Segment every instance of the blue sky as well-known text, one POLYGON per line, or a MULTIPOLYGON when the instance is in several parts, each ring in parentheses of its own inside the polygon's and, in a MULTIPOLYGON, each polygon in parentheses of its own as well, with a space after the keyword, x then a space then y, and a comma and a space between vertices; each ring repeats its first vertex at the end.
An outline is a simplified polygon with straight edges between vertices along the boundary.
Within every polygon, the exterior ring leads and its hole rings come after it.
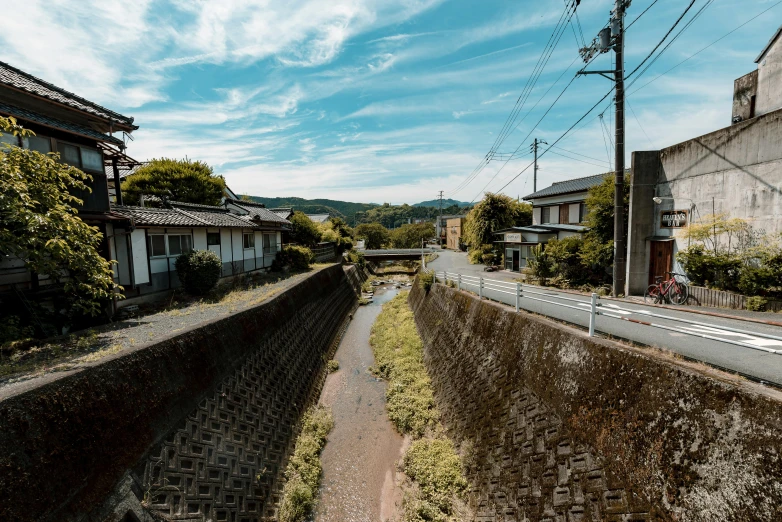
MULTIPOLYGON (((367 202, 413 203, 434 198, 439 189, 455 199, 470 201, 503 186, 531 161, 527 156, 509 162, 493 161, 463 189, 455 191, 491 148, 564 9, 564 0, 249 0, 241 1, 149 0, 7 1, 0 22, 0 59, 134 118, 139 126, 127 152, 139 160, 162 156, 201 159, 214 166, 236 192, 267 196, 319 197, 367 202)), ((715 0, 631 89, 627 114, 627 153, 664 147, 730 125, 733 80, 757 67, 753 61, 782 21, 780 5, 638 92, 634 90, 779 0, 715 0)), ((552 143, 610 89, 610 82, 598 76, 578 77, 529 138, 522 141, 582 63, 577 58, 577 38, 569 26, 530 95, 521 115, 541 100, 503 144, 499 152, 525 151, 534 136, 552 143)), ((560 180, 608 171, 613 153, 595 114, 608 106, 609 98, 578 129, 540 160, 539 189, 560 180)), ((627 33, 626 66, 631 71, 659 40, 688 3, 684 0, 659 0, 627 33)), ((587 41, 606 23, 613 1, 582 0, 577 14, 587 41)), ((532 192, 531 168, 508 185, 504 192, 517 197, 532 192)), ((626 15, 629 23, 654 0, 634 0, 626 15)), ((609 69, 611 55, 602 55, 590 68, 609 69)), ((613 111, 606 111, 605 126, 613 126, 613 111)), ((709 2, 697 0, 691 14, 709 2)))

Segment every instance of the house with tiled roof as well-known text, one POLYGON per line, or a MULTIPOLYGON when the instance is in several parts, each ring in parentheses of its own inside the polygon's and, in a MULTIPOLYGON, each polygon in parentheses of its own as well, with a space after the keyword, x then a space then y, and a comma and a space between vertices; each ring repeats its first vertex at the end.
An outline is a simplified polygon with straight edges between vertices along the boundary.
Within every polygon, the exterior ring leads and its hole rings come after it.
POLYGON ((595 175, 562 181, 528 195, 522 198, 533 205, 532 225, 524 227, 514 227, 494 232, 495 242, 504 253, 505 269, 513 271, 518 271, 527 266, 528 259, 532 257, 532 250, 536 245, 545 243, 554 238, 559 239, 582 234, 588 230, 584 223, 587 211, 585 202, 589 189, 602 183, 609 173, 595 175))
POLYGON ((264 209, 253 212, 237 209, 228 199, 222 206, 216 206, 170 201, 160 203, 164 208, 154 208, 138 206, 114 206, 114 212, 127 220, 127 225, 122 228, 115 226, 115 233, 111 239, 113 248, 117 255, 118 282, 125 287, 126 300, 119 303, 121 307, 135 302, 133 298, 172 289, 180 286, 175 267, 177 256, 189 250, 209 250, 215 252, 222 261, 222 278, 269 269, 282 245, 282 233, 290 229, 290 222, 264 209))
MULTIPOLYGON (((83 202, 78 208, 80 218, 100 231, 106 239, 113 236, 115 224, 124 225, 126 218, 112 211, 109 190, 109 179, 118 181, 122 172, 134 168, 138 163, 126 154, 125 138, 138 128, 132 117, 125 116, 34 76, 4 62, 0 62, 0 116, 16 118, 18 124, 34 132, 35 136, 21 137, 3 133, 0 142, 44 153, 59 153, 60 161, 77 168, 90 175, 91 179, 87 183, 90 190, 73 192, 83 202)), ((0 262, 0 292, 14 288, 19 291, 47 289, 53 281, 44 274, 31 274, 24 266, 24 260, 4 259, 0 262)), ((103 241, 99 252, 105 259, 117 259, 111 241, 103 241)), ((121 193, 118 200, 121 204, 121 193)))

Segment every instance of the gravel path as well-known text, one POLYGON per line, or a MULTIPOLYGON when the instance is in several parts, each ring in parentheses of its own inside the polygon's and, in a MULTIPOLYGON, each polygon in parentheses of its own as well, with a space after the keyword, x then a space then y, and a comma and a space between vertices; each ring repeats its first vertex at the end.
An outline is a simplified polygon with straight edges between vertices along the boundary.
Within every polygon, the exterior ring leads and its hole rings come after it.
POLYGON ((157 338, 189 329, 203 323, 224 317, 253 307, 295 285, 331 264, 318 265, 309 272, 290 275, 278 274, 262 275, 255 278, 255 286, 230 291, 215 300, 198 300, 187 298, 182 294, 175 294, 174 300, 158 305, 166 307, 158 312, 111 323, 68 336, 50 340, 48 344, 30 349, 4 361, 0 360, 0 389, 52 372, 70 370, 85 364, 94 362, 127 349, 152 342, 157 338))

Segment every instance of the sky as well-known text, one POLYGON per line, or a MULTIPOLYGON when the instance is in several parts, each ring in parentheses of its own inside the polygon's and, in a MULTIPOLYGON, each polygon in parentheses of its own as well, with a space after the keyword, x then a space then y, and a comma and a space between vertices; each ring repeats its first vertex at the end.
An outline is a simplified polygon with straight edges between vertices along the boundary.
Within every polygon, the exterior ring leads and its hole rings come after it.
MULTIPOLYGON (((614 3, 607 0, 582 0, 534 85, 524 90, 565 8, 565 0, 138 0, 121 2, 112 0, 0 0, 0 60, 130 117, 140 126, 128 141, 128 154, 139 160, 165 157, 198 159, 212 165, 236 193, 270 197, 298 197, 399 204, 434 199, 441 189, 447 197, 469 202, 495 191, 522 197, 532 192, 531 155, 512 158, 499 154, 472 178, 471 174, 489 152, 526 154, 534 137, 552 144, 610 90, 612 82, 597 75, 573 77, 583 65, 577 50, 605 26, 614 3), (503 125, 523 92, 526 100, 510 132, 502 133, 503 125)), ((772 7, 780 0, 696 0, 680 28, 702 8, 701 14, 630 88, 626 118, 628 163, 632 151, 659 149, 730 125, 733 80, 757 68, 754 60, 782 21, 782 5, 772 7), (768 12, 656 80, 659 75, 769 7, 768 12)), ((613 110, 610 96, 539 160, 538 189, 557 181, 610 171, 613 154, 613 110)), ((626 32, 625 63, 628 74, 643 60, 689 4, 686 0, 634 0, 627 12, 627 25, 652 5, 626 32)), ((611 53, 598 56, 588 69, 611 69, 611 53)))

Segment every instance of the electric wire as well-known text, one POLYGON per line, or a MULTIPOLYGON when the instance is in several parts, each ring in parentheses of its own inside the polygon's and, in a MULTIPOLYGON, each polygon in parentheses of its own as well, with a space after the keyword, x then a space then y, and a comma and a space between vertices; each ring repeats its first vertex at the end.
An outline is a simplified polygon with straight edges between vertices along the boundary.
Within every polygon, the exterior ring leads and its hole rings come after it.
POLYGON ((565 155, 551 149, 550 153, 553 154, 572 160, 595 166, 602 168, 606 168, 604 164, 598 164, 577 158, 565 155))
POLYGON ((659 0, 653 0, 651 4, 644 9, 637 17, 633 19, 633 21, 624 28, 624 32, 628 32, 626 31, 634 24, 656 4, 659 0))
POLYGON ((625 102, 633 115, 639 127, 643 133, 646 137, 649 143, 653 149, 654 145, 652 141, 641 124, 639 119, 636 114, 629 102, 629 98, 628 100, 626 96, 625 102))
POLYGON ((603 163, 605 163, 601 159, 586 155, 557 146, 554 146, 553 148, 572 154, 603 163))

